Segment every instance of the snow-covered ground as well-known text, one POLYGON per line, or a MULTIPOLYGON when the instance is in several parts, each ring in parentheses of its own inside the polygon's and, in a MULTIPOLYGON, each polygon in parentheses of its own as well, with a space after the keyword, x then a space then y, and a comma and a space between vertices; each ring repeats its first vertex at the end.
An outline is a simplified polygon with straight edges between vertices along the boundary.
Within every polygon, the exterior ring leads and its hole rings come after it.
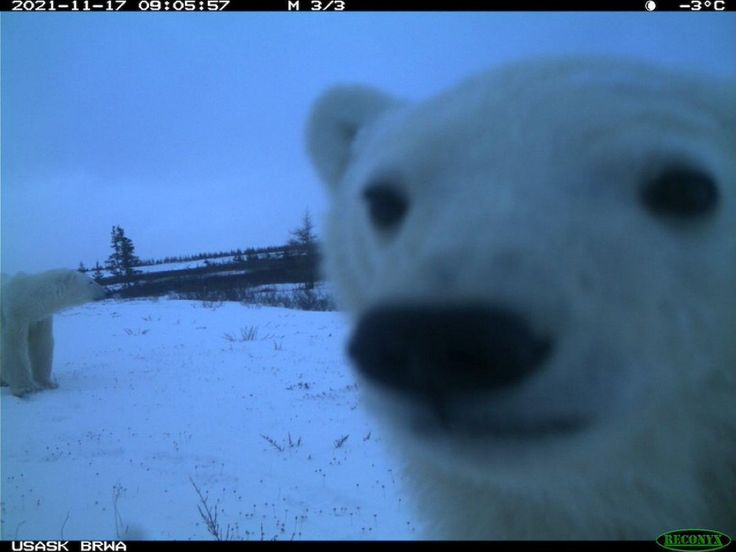
POLYGON ((2 539, 213 539, 200 511, 211 514, 223 539, 412 539, 421 536, 410 505, 403 499, 398 464, 385 450, 380 430, 359 404, 359 392, 342 352, 347 325, 340 313, 310 312, 227 303, 209 304, 195 301, 145 300, 88 304, 55 316, 55 375, 60 387, 18 399, 2 388, 1 524, 2 539))

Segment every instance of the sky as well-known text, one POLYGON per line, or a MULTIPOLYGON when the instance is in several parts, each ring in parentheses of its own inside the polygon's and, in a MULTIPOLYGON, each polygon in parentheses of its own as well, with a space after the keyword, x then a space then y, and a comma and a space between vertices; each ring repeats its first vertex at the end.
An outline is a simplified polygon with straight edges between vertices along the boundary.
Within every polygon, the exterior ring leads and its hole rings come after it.
POLYGON ((659 62, 663 65, 736 78, 736 14, 594 13, 277 13, 160 14, 148 13, 4 13, 0 17, 0 235, 0 269, 8 273, 103 263, 110 253, 111 226, 122 226, 142 259, 283 244, 308 210, 314 217, 318 231, 329 200, 310 164, 304 146, 304 124, 314 99, 336 83, 366 83, 411 100, 424 100, 468 76, 503 62, 532 56, 562 54, 617 54, 659 62))

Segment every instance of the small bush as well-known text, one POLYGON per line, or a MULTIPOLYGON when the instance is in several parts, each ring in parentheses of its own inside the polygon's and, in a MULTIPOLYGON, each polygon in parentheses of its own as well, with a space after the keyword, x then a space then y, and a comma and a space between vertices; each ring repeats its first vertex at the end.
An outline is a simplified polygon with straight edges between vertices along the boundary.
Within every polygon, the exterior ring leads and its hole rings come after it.
POLYGON ((229 333, 225 333, 223 337, 230 342, 243 342, 252 341, 256 340, 258 332, 258 326, 251 326, 249 327, 245 327, 240 329, 240 337, 238 338, 229 333))
POLYGON ((255 288, 242 288, 222 290, 210 290, 198 292, 181 293, 176 296, 181 299, 202 300, 202 307, 215 309, 222 305, 222 301, 237 301, 245 305, 270 306, 310 311, 336 311, 336 306, 330 295, 322 290, 301 286, 293 289, 281 291, 269 287, 255 288))

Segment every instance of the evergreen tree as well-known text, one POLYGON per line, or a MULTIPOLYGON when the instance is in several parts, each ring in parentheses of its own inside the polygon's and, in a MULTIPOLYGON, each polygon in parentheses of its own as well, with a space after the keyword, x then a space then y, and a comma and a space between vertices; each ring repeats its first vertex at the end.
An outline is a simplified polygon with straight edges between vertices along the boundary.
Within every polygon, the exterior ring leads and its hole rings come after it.
POLYGON ((288 245, 295 249, 297 254, 308 256, 307 262, 311 263, 304 284, 304 288, 307 292, 313 289, 317 277, 316 270, 316 261, 315 257, 317 252, 317 237, 314 231, 314 226, 308 209, 304 215, 301 226, 289 232, 292 237, 288 240, 288 245))
POLYGON ((105 262, 105 267, 115 276, 121 275, 120 250, 118 226, 113 226, 111 234, 111 246, 113 251, 105 262))
POLYGON ((131 239, 125 236, 121 227, 120 232, 120 241, 121 245, 120 248, 121 262, 124 273, 128 277, 137 272, 133 267, 140 265, 140 259, 135 254, 135 248, 131 239))
POLYGON ((123 228, 119 226, 113 226, 111 234, 111 245, 113 252, 108 258, 105 264, 112 274, 118 276, 124 276, 128 277, 136 273, 134 267, 140 264, 140 260, 135 254, 135 248, 131 239, 125 236, 123 228))
POLYGON ((96 262, 93 274, 94 274, 94 279, 98 281, 102 279, 104 276, 102 272, 102 267, 99 263, 99 261, 96 261, 96 262))
POLYGON ((307 210, 304 215, 301 226, 295 229, 290 231, 291 237, 288 242, 288 245, 293 246, 297 246, 302 249, 307 253, 314 253, 316 246, 317 237, 314 231, 314 226, 309 211, 307 210))

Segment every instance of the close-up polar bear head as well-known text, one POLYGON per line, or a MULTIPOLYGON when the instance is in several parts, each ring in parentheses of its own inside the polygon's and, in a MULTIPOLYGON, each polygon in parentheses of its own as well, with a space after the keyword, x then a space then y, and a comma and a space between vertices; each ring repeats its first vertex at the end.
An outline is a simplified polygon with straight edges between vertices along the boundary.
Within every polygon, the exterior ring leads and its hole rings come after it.
POLYGON ((455 538, 650 539, 673 529, 700 527, 736 534, 736 118, 734 85, 632 62, 604 59, 524 61, 482 74, 431 100, 411 104, 365 86, 341 86, 328 91, 316 103, 306 130, 310 155, 332 198, 324 243, 325 270, 354 325, 348 348, 369 407, 382 417, 405 461, 417 504, 426 522, 427 536, 455 538))

